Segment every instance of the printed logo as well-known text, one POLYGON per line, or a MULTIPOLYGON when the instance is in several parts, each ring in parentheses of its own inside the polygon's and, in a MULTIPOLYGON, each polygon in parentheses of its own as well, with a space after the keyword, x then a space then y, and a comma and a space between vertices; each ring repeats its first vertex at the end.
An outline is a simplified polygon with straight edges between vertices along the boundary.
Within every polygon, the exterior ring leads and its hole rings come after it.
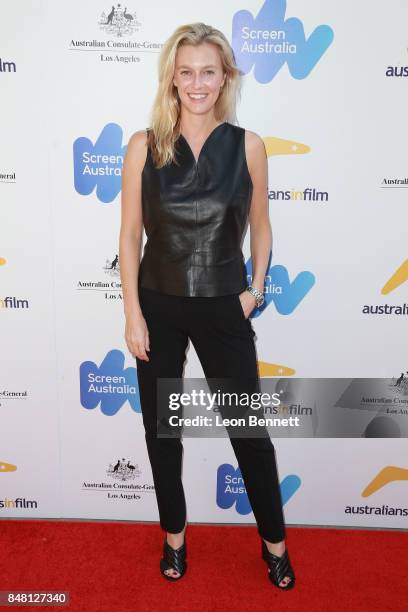
POLYGON ((113 5, 108 13, 103 12, 100 18, 99 23, 100 29, 110 35, 115 35, 119 38, 126 36, 131 36, 136 31, 140 29, 141 24, 136 17, 136 13, 128 13, 127 8, 123 8, 120 3, 116 7, 113 5))
POLYGON ((346 409, 349 414, 350 410, 376 413, 367 423, 367 417, 364 416, 363 429, 360 437, 378 438, 407 437, 406 417, 408 413, 407 380, 402 372, 398 378, 363 378, 351 379, 347 387, 341 393, 334 403, 334 407, 346 409))
POLYGON ((373 494, 388 484, 392 482, 399 481, 408 481, 408 469, 394 466, 386 466, 381 470, 365 488, 362 493, 362 497, 367 497, 373 494))
MULTIPOLYGON (((393 304, 386 302, 387 303, 373 304, 364 304, 361 309, 362 314, 368 315, 403 316, 408 316, 408 303, 404 302, 400 304, 393 304)), ((381 289, 381 295, 387 295, 403 286, 408 279, 408 259, 406 259, 390 276, 381 289)))
MULTIPOLYGON (((252 510, 246 491, 246 490, 239 466, 236 470, 231 464, 226 463, 219 466, 217 472, 217 481, 216 502, 218 506, 223 509, 229 509, 235 505, 236 512, 242 515, 249 514, 252 510)), ((289 475, 283 479, 280 485, 282 500, 282 505, 286 504, 300 487, 301 481, 297 475, 289 475)))
MULTIPOLYGON (((269 267, 269 270, 265 278, 265 286, 264 290, 265 302, 260 308, 255 307, 251 314, 251 318, 258 316, 273 302, 278 313, 283 315, 287 315, 292 313, 309 292, 315 283, 315 275, 308 271, 301 271, 291 282, 287 269, 282 265, 274 265, 269 267)), ((252 281, 252 256, 247 261, 247 281, 250 285, 252 281)))
POLYGON ((134 465, 130 464, 130 460, 125 461, 127 460, 123 457, 122 460, 118 459, 115 464, 110 464, 108 469, 106 473, 110 477, 116 480, 125 481, 133 480, 135 477, 139 477, 141 475, 141 471, 138 468, 138 464, 134 465))
POLYGON ((106 274, 116 277, 120 277, 120 273, 119 256, 117 253, 113 259, 106 259, 104 269, 106 274))
POLYGON ((408 378, 404 374, 408 374, 408 370, 406 373, 402 372, 401 372, 400 376, 396 379, 394 386, 399 388, 404 396, 408 396, 408 378))
POLYGON ((408 280, 408 259, 406 259, 390 277, 382 288, 381 292, 384 296, 393 291, 403 284, 408 280))
POLYGON ((116 64, 140 64, 146 59, 146 54, 159 53, 164 44, 160 41, 152 40, 145 36, 135 40, 136 36, 140 33, 142 24, 138 19, 135 11, 131 12, 128 5, 119 4, 106 4, 105 9, 96 20, 101 36, 91 34, 86 40, 81 36, 70 36, 68 45, 69 51, 82 52, 95 51, 100 53, 93 53, 92 57, 107 65, 116 64))
POLYGON ((101 280, 93 279, 82 279, 77 282, 76 286, 76 290, 81 292, 86 291, 93 291, 97 292, 107 301, 120 301, 123 299, 121 282, 120 277, 120 272, 119 257, 117 253, 115 255, 105 259, 105 263, 101 268, 103 271, 106 278, 101 280))
POLYGON ((107 353, 99 368, 94 361, 85 361, 80 366, 80 398, 81 404, 85 409, 94 410, 100 403, 100 411, 107 416, 114 416, 127 401, 135 412, 141 412, 139 392, 136 370, 135 366, 124 369, 125 357, 121 350, 112 350, 107 353))
POLYGON ((111 480, 109 483, 106 479, 87 481, 82 483, 81 492, 90 492, 97 491, 99 496, 101 491, 105 493, 108 500, 120 500, 131 501, 140 500, 143 494, 149 494, 154 493, 155 489, 154 485, 150 483, 142 482, 138 480, 142 474, 142 472, 134 461, 131 463, 130 459, 122 458, 110 463, 108 468, 105 473, 111 480))
MULTIPOLYGON (((277 189, 268 191, 269 200, 294 201, 319 202, 328 202, 328 192, 319 190, 317 187, 307 187, 302 189, 277 189)), ((310 146, 295 141, 274 137, 267 136, 263 138, 267 156, 268 158, 279 155, 293 155, 306 154, 310 152, 310 146)))
POLYGON ((287 377, 294 376, 295 372, 296 372, 294 368, 289 367, 282 364, 278 364, 262 361, 258 361, 258 368, 260 377, 277 377, 275 376, 283 377, 287 377))
POLYGON ((295 141, 280 138, 276 137, 267 136, 263 138, 265 146, 266 152, 268 158, 272 156, 281 155, 295 155, 306 154, 310 152, 311 148, 306 144, 295 141))
MULTIPOLYGON (((362 497, 368 497, 380 491, 390 483, 404 481, 408 481, 408 469, 396 466, 386 466, 378 472, 375 476, 364 489, 362 493, 362 497)), ((383 504, 379 506, 367 505, 362 506, 358 505, 346 506, 344 510, 346 514, 391 516, 393 517, 397 516, 408 517, 408 508, 399 506, 391 506, 387 504, 383 504)))
POLYGON ((296 18, 285 19, 286 7, 286 0, 266 0, 255 19, 248 10, 241 10, 234 14, 232 25, 232 45, 237 64, 245 75, 255 66, 254 77, 259 83, 267 83, 271 81, 286 62, 292 78, 299 79, 306 78, 333 41, 334 35, 332 28, 327 25, 318 25, 306 41, 302 22, 296 18))
POLYGON ((16 471, 17 469, 16 465, 7 463, 3 461, 0 461, 0 473, 4 473, 9 472, 16 471))
POLYGON ((81 195, 90 195, 96 187, 96 197, 103 203, 111 203, 120 192, 123 161, 126 151, 127 145, 122 146, 123 132, 119 125, 111 123, 105 126, 95 144, 87 137, 80 137, 75 140, 73 147, 74 179, 75 190, 81 195))

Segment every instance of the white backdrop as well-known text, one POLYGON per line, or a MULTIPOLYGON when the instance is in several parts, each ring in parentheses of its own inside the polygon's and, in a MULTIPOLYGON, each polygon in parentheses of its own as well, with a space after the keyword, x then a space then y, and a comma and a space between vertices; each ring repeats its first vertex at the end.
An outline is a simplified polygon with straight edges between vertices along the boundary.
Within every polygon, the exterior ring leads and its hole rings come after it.
MULTIPOLYGON (((124 317, 118 263, 110 270, 119 249, 121 163, 132 132, 146 127, 157 84, 157 60, 161 45, 179 24, 202 20, 221 29, 233 45, 239 66, 246 72, 238 115, 240 125, 263 136, 269 155, 270 213, 274 239, 272 266, 267 282, 268 307, 253 319, 261 375, 297 377, 398 377, 407 367, 405 314, 379 312, 380 305, 404 306, 407 295, 407 213, 406 114, 408 63, 408 4, 403 0, 384 3, 314 0, 283 2, 278 0, 193 4, 179 0, 170 4, 142 2, 124 7, 116 3, 108 25, 112 4, 99 1, 26 0, 18 3, 0 2, 0 141, 0 315, 1 337, 0 403, 0 517, 64 517, 158 521, 152 477, 145 446, 134 360, 124 342, 124 317), (245 29, 278 32, 292 46, 285 56, 279 49, 246 51, 245 29), (124 377, 113 389, 93 389, 90 374, 124 377), (303 192, 307 189, 324 194, 318 199, 282 197, 279 192, 303 192), (293 282, 301 273, 308 284, 303 296, 293 282), (107 156, 95 163, 91 154, 107 156), (391 278, 391 290, 383 290, 391 278)), ((406 438, 366 439, 357 439, 275 439, 286 523, 406 528, 408 467, 406 438)), ((229 440, 225 439, 184 439, 184 481, 190 522, 254 523, 229 440)), ((191 344, 185 376, 204 375, 191 344)), ((243 249, 250 273, 249 231, 243 249)))

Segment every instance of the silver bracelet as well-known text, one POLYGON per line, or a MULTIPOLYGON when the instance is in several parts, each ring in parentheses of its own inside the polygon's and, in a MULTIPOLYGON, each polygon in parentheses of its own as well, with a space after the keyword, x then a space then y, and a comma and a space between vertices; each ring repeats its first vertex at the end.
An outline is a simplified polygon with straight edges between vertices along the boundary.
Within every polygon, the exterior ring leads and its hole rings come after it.
POLYGON ((246 290, 250 292, 256 299, 257 307, 261 307, 265 300, 263 292, 260 291, 255 288, 251 285, 250 285, 246 287, 246 290))

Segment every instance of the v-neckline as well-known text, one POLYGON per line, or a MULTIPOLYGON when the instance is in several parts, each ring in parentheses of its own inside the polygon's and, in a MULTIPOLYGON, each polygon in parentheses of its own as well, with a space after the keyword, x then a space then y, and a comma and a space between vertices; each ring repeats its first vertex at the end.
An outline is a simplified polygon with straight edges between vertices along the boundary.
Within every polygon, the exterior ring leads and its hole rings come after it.
POLYGON ((180 133, 180 137, 183 139, 187 146, 194 160, 196 166, 197 165, 203 152, 207 144, 215 132, 222 126, 226 125, 228 123, 225 121, 216 126, 210 133, 205 140, 201 148, 199 153, 198 158, 196 158, 189 143, 182 133, 180 133))

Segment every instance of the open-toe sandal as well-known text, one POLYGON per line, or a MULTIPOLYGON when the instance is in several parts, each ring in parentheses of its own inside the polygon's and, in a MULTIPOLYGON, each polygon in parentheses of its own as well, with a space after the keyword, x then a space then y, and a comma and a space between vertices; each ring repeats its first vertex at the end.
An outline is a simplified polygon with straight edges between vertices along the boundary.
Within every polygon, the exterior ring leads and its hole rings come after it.
POLYGON ((279 556, 272 554, 268 549, 264 540, 262 538, 262 557, 266 562, 270 569, 269 573, 269 577, 272 583, 280 589, 285 590, 289 590, 295 586, 295 574, 290 562, 288 552, 286 548, 283 554, 279 556), (286 585, 282 586, 279 584, 285 577, 286 575, 291 579, 286 585))
POLYGON ((181 579, 187 569, 186 555, 187 557, 186 540, 178 549, 174 549, 167 543, 167 536, 165 536, 163 546, 163 557, 160 561, 160 569, 163 576, 170 581, 175 581, 181 579), (179 576, 166 575, 165 570, 173 569, 179 573, 179 576))

